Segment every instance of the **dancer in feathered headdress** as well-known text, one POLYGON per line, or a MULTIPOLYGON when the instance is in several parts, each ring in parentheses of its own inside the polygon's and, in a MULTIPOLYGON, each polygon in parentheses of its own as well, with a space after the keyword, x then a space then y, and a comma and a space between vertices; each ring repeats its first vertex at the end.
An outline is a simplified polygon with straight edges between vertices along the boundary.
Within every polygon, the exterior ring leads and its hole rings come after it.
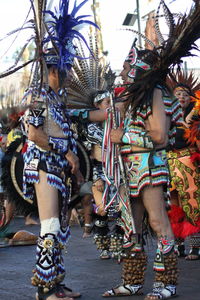
MULTIPOLYGON (((137 236, 136 242, 125 258, 122 275, 123 283, 117 287, 104 293, 104 297, 137 295, 141 293, 144 281, 144 274, 146 266, 146 256, 141 238, 144 208, 147 210, 149 223, 156 234, 158 239, 158 246, 154 263, 155 276, 152 292, 146 296, 144 300, 157 299, 166 299, 176 295, 177 275, 177 256, 174 248, 175 244, 174 237, 165 209, 170 203, 164 201, 165 191, 169 196, 169 171, 167 166, 166 153, 167 146, 172 146, 175 142, 174 137, 177 121, 181 122, 181 113, 177 100, 172 99, 165 84, 167 74, 171 73, 175 65, 180 64, 182 57, 191 55, 190 50, 195 48, 194 42, 199 38, 200 14, 200 3, 196 0, 188 16, 184 15, 176 24, 173 16, 163 0, 160 3, 156 18, 156 31, 159 38, 160 45, 152 50, 137 50, 135 42, 125 61, 121 75, 125 81, 130 83, 125 93, 129 93, 129 99, 131 111, 124 121, 124 129, 119 128, 111 131, 111 142, 121 144, 121 150, 127 170, 132 206, 132 214, 134 218, 137 236), (169 27, 169 38, 165 41, 158 27, 158 17, 161 5, 169 27)), ((129 243, 133 242, 133 236, 130 231, 129 243)))
POLYGON ((169 214, 170 219, 178 247, 179 256, 186 256, 185 252, 184 239, 188 236, 190 236, 190 252, 186 259, 190 260, 199 258, 200 239, 198 235, 200 231, 199 199, 200 188, 199 165, 198 161, 194 162, 193 158, 198 156, 198 150, 196 140, 193 140, 193 136, 198 139, 198 135, 195 129, 195 134, 192 133, 191 129, 195 127, 196 120, 194 93, 199 89, 200 85, 192 73, 188 74, 185 72, 179 70, 176 74, 173 75, 174 80, 168 82, 173 90, 175 96, 179 101, 183 110, 184 126, 180 127, 177 127, 175 139, 175 143, 168 153, 168 160, 171 177, 171 182, 172 186, 171 191, 171 199, 172 205, 169 214), (190 135, 185 136, 185 129, 190 135))
POLYGON ((50 2, 41 0, 31 1, 31 5, 35 21, 30 24, 35 32, 34 36, 36 46, 32 76, 29 87, 25 93, 22 103, 30 106, 23 116, 24 132, 26 140, 22 150, 24 162, 23 179, 23 190, 25 199, 34 200, 34 195, 36 195, 41 225, 41 229, 37 247, 37 259, 32 284, 38 287, 37 299, 61 299, 70 300, 74 297, 79 297, 80 293, 74 293, 61 284, 65 276, 65 271, 62 254, 69 236, 69 230, 67 216, 67 207, 70 196, 71 187, 67 180, 71 172, 76 176, 78 181, 82 181, 79 169, 79 163, 76 153, 76 142, 71 127, 69 116, 66 109, 65 100, 65 82, 70 79, 70 73, 76 53, 75 38, 87 45, 84 37, 77 28, 83 24, 96 25, 87 19, 86 15, 76 15, 87 0, 82 1, 79 5, 75 0, 71 12, 69 8, 70 0, 60 0, 58 9, 54 12, 47 7, 50 2))

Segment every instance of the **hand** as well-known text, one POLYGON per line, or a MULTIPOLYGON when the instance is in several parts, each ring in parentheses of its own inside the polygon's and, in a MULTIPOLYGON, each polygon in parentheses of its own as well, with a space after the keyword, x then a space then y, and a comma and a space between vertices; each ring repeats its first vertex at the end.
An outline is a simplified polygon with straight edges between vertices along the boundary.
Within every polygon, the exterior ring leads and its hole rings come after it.
POLYGON ((103 192, 104 190, 104 183, 102 179, 98 179, 94 184, 94 185, 97 189, 99 192, 103 192))
POLYGON ((79 159, 77 155, 75 154, 70 150, 69 150, 65 156, 65 157, 68 161, 70 166, 71 166, 71 172, 72 174, 76 174, 79 170, 79 159))
POLYGON ((111 138, 111 142, 119 144, 122 142, 121 140, 124 133, 123 129, 122 128, 118 128, 116 129, 112 129, 111 132, 110 136, 111 138))

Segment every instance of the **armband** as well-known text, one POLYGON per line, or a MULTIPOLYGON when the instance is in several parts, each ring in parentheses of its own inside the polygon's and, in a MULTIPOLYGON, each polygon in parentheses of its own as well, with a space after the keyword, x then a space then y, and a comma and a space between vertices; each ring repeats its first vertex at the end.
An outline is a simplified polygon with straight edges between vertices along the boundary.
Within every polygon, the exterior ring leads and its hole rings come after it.
POLYGON ((127 133, 129 132, 123 134, 122 139, 121 139, 124 144, 128 144, 139 147, 145 148, 152 149, 154 148, 154 144, 150 136, 146 135, 146 132, 143 132, 139 134, 135 133, 127 133))
POLYGON ((45 109, 33 109, 35 110, 30 110, 29 116, 28 118, 28 122, 31 126, 32 125, 37 128, 40 126, 42 126, 44 124, 45 116, 44 118, 43 113, 45 109))
POLYGON ((83 109, 70 109, 72 110, 68 110, 68 113, 71 119, 77 121, 77 120, 84 123, 84 122, 88 122, 89 120, 89 110, 83 109))
POLYGON ((52 137, 50 135, 49 140, 49 145, 53 151, 54 151, 59 154, 65 155, 68 152, 69 148, 69 143, 67 139, 52 137))

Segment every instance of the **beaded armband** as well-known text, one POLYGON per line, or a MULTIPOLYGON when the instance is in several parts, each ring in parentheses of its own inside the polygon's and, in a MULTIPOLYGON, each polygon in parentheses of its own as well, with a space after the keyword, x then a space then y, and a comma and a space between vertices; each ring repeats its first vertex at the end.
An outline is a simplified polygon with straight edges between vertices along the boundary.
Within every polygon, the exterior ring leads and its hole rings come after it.
POLYGON ((122 141, 124 144, 128 144, 139 147, 145 148, 152 149, 154 148, 154 144, 150 136, 146 135, 146 132, 143 132, 139 134, 133 133, 127 133, 129 132, 125 133, 124 134, 122 137, 122 141))
POLYGON ((69 148, 69 143, 67 139, 53 137, 49 136, 49 145, 52 149, 54 151, 60 154, 64 154, 64 155, 68 152, 69 148))
POLYGON ((29 121, 28 121, 30 125, 32 125, 37 128, 40 126, 42 126, 44 122, 45 118, 44 113, 45 109, 43 108, 39 109, 30 110, 29 117, 29 121))
POLYGON ((77 120, 84 123, 84 122, 88 122, 89 120, 89 110, 83 109, 72 109, 68 110, 68 113, 72 120, 78 121, 77 120))

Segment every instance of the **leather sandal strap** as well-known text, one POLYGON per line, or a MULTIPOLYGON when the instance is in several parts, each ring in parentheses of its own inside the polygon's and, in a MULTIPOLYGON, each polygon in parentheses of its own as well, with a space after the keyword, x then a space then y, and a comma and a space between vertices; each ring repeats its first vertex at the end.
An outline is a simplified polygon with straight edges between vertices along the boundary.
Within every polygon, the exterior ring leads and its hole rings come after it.
POLYGON ((153 296, 157 297, 159 299, 167 299, 172 297, 176 295, 176 287, 174 286, 168 285, 166 286, 162 285, 164 286, 160 285, 162 286, 155 286, 154 285, 153 290, 152 292, 147 294, 147 298, 153 296))
POLYGON ((65 289, 70 292, 72 292, 72 289, 68 287, 64 284, 58 284, 59 286, 65 289))
POLYGON ((53 294, 56 294, 57 289, 55 288, 57 287, 54 287, 51 289, 46 293, 43 292, 43 288, 38 288, 38 294, 39 300, 40 298, 44 300, 45 300, 50 296, 53 294))
POLYGON ((63 288, 65 288, 63 286, 59 285, 56 286, 56 290, 55 294, 57 298, 61 298, 61 299, 66 297, 66 295, 63 288))

